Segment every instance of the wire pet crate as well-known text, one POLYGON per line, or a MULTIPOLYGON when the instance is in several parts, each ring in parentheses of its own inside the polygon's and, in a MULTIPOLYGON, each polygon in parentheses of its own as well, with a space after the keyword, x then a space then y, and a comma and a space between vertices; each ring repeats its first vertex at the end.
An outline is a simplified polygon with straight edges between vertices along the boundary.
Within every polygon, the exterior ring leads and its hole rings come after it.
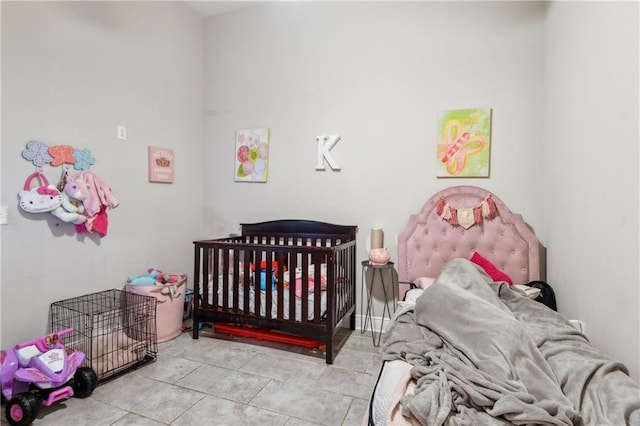
POLYGON ((97 374, 100 383, 155 360, 157 352, 156 310, 157 298, 113 289, 51 303, 50 309, 50 333, 71 327, 75 330, 64 338, 66 346, 83 352, 87 355, 83 364, 92 368, 97 374))

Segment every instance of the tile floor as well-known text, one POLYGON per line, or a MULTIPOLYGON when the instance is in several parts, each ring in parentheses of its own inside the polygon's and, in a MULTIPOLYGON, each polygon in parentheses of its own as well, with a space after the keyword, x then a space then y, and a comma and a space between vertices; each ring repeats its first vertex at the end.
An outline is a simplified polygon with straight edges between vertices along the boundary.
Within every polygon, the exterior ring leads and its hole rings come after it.
MULTIPOLYGON (((156 361, 98 386, 88 399, 73 398, 49 407, 42 406, 34 425, 148 426, 157 425, 264 425, 361 425, 368 406, 368 400, 375 384, 381 359, 378 349, 372 345, 371 335, 345 329, 343 344, 332 365, 326 365, 322 353, 284 345, 239 338, 218 339, 204 336, 194 341, 188 333, 158 345, 158 356, 156 361)), ((2 423, 6 424, 3 404, 2 423)))

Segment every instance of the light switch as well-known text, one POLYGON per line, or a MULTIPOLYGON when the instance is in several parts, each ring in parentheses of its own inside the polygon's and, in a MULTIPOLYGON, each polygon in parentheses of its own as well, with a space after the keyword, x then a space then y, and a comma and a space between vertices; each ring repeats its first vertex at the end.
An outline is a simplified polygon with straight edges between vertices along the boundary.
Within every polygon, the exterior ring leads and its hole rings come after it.
POLYGON ((4 225, 8 224, 8 206, 1 206, 0 209, 0 225, 4 225))
POLYGON ((117 128, 117 135, 118 139, 125 140, 127 139, 127 129, 126 127, 122 125, 118 125, 117 128))

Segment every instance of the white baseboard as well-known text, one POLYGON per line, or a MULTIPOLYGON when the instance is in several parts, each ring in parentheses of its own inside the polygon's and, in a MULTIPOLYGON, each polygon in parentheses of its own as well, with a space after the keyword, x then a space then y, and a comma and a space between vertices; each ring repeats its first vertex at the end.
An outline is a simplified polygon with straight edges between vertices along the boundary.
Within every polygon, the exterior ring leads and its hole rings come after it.
MULTIPOLYGON (((373 323, 373 327, 376 333, 380 332, 382 326, 382 332, 385 333, 391 321, 388 317, 384 317, 384 322, 382 317, 372 317, 370 322, 368 322, 366 331, 371 331, 371 322, 373 323)), ((364 315, 356 315, 356 330, 362 330, 362 326, 365 319, 364 315)))

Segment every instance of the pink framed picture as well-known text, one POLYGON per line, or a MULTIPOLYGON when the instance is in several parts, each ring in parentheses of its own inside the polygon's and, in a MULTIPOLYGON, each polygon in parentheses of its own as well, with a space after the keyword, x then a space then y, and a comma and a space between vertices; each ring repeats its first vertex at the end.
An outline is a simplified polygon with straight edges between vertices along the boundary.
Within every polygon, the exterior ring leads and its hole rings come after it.
POLYGON ((172 149, 153 146, 148 146, 148 176, 149 182, 169 183, 173 183, 174 179, 174 152, 172 149))

